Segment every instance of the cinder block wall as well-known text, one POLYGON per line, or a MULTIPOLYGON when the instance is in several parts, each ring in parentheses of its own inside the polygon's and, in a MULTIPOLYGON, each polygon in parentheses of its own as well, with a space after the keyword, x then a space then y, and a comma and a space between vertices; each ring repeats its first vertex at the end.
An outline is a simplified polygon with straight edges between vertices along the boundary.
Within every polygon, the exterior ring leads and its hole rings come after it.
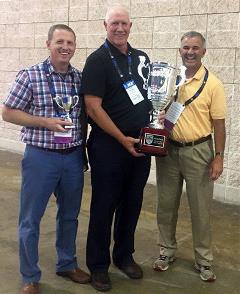
MULTIPOLYGON (((240 155, 239 151, 240 143, 240 57, 240 31, 239 27, 240 5, 240 0, 125 0, 120 2, 129 8, 133 24, 130 40, 132 46, 145 50, 153 60, 166 61, 179 66, 181 62, 178 53, 179 41, 182 34, 187 31, 192 30, 200 31, 206 37, 208 50, 204 61, 206 66, 218 76, 224 83, 227 95, 228 112, 227 125, 227 137, 225 163, 225 171, 215 186, 215 198, 227 202, 240 204, 240 155)), ((45 44, 47 32, 50 26, 55 23, 64 23, 69 25, 75 30, 77 37, 77 50, 73 59, 72 64, 82 69, 87 56, 105 40, 105 31, 103 25, 103 19, 108 4, 117 3, 117 1, 93 0, 1 0, 0 5, 0 107, 10 85, 19 69, 37 63, 48 56, 45 44)), ((19 141, 19 127, 4 122, 0 120, 0 146, 10 149, 22 150, 23 146, 19 141)), ((154 164, 152 172, 154 175, 154 164)))

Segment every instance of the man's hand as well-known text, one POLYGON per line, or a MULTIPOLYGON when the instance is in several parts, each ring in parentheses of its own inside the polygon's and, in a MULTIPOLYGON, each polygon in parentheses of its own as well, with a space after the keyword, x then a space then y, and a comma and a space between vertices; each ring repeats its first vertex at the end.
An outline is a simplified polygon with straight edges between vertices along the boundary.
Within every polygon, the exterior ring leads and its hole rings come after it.
POLYGON ((74 125, 70 122, 66 120, 59 118, 43 118, 43 127, 44 127, 52 131, 57 132, 68 132, 68 129, 63 128, 66 126, 70 126, 74 125))
POLYGON ((130 153, 134 156, 137 157, 139 157, 146 156, 142 153, 137 152, 135 148, 135 144, 139 143, 139 139, 137 139, 130 137, 124 137, 124 139, 120 142, 128 151, 130 153))
POLYGON ((218 155, 217 155, 211 163, 209 171, 209 175, 210 179, 214 181, 218 179, 222 173, 223 169, 223 157, 218 155))

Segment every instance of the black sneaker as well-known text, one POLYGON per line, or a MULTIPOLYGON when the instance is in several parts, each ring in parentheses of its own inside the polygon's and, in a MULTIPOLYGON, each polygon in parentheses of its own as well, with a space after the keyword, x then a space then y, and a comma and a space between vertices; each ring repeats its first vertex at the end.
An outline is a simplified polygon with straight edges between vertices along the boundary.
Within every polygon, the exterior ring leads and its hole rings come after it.
POLYGON ((111 290, 112 287, 110 278, 109 277, 108 272, 96 272, 91 274, 91 283, 92 287, 99 291, 103 292, 107 292, 107 291, 111 290))

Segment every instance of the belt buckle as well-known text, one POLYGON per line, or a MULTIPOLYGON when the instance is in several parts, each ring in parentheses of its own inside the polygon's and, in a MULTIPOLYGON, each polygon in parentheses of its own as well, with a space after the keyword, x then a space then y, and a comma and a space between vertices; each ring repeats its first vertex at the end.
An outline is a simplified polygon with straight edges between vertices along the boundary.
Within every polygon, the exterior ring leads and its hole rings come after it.
POLYGON ((187 143, 185 142, 179 142, 179 143, 181 147, 185 147, 187 143))
POLYGON ((186 147, 191 146, 191 147, 195 145, 195 141, 190 141, 192 142, 180 142, 180 143, 182 147, 186 147))

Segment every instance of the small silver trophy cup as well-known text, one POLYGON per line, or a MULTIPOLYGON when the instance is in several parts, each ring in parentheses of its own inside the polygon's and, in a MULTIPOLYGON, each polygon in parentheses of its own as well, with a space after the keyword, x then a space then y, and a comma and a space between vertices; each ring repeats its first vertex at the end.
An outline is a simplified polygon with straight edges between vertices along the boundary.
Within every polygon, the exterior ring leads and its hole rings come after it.
POLYGON ((149 64, 149 71, 148 78, 144 84, 148 92, 148 98, 152 102, 153 108, 152 115, 152 119, 149 125, 141 130, 140 141, 138 151, 146 154, 158 156, 163 156, 167 154, 167 148, 169 133, 159 121, 159 113, 163 110, 169 105, 172 100, 177 89, 179 87, 183 84, 186 78, 185 75, 186 66, 182 66, 178 69, 167 63, 161 62, 154 62, 149 64), (180 81, 176 83, 177 79, 180 81))
MULTIPOLYGON (((70 119, 70 114, 74 107, 78 104, 79 100, 79 97, 76 95, 73 96, 67 95, 63 97, 57 96, 53 98, 53 99, 59 109, 64 111, 65 114, 64 119, 68 121, 72 122, 71 117, 70 119)), ((75 128, 75 126, 73 125, 69 126, 65 126, 66 130, 67 129, 75 128)))

